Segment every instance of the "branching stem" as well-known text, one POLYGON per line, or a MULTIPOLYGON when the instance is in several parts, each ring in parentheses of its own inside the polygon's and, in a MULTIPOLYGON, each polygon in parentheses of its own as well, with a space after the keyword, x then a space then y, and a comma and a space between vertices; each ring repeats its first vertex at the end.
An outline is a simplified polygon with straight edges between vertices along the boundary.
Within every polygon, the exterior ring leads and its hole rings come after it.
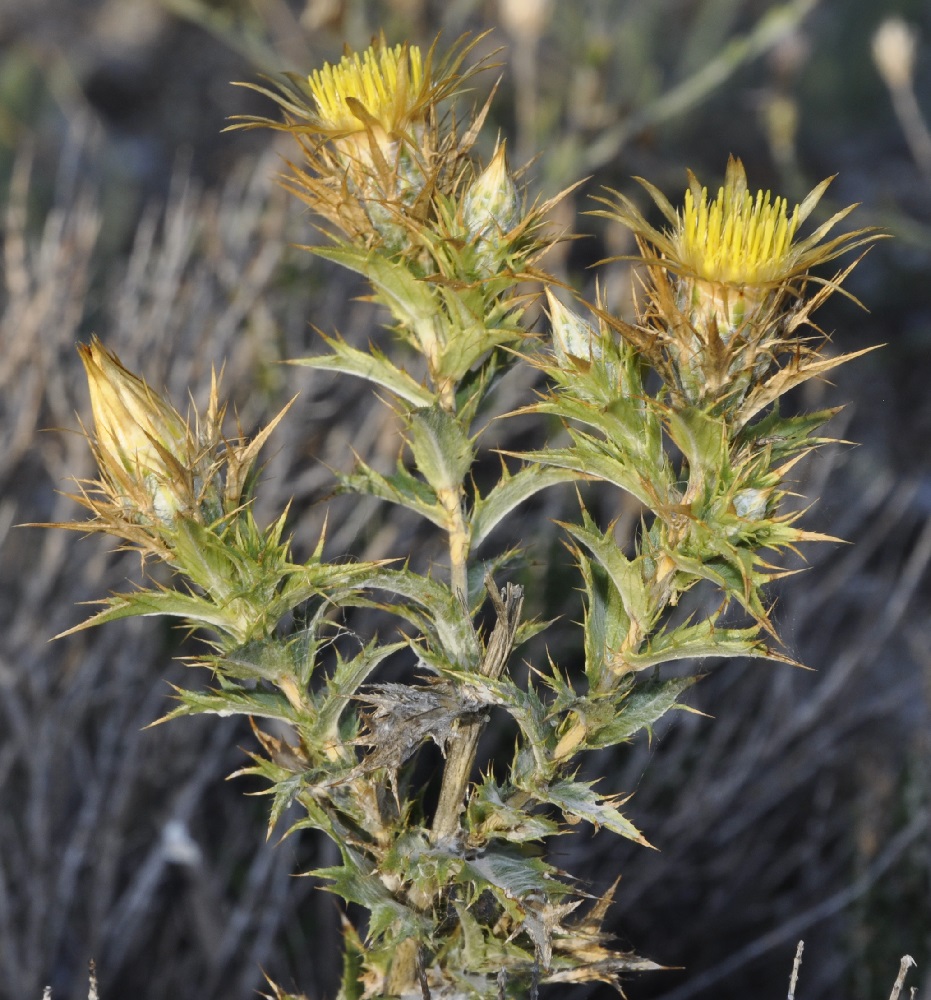
MULTIPOLYGON (((458 738, 449 751, 438 804, 432 830, 434 841, 440 841, 455 836, 459 828, 459 818, 478 744, 486 719, 482 717, 462 724, 458 738)), ((498 678, 505 667, 512 648, 521 613, 523 601, 523 588, 509 583, 503 598, 489 573, 485 575, 485 584, 497 615, 497 621, 486 646, 479 671, 485 677, 498 678)))

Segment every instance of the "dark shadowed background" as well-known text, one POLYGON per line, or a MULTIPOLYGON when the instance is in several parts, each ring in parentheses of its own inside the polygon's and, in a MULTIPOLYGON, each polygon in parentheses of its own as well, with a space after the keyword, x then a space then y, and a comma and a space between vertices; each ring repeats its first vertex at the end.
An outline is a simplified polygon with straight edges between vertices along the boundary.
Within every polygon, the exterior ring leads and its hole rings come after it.
MULTIPOLYGON (((389 41, 450 44, 461 32, 494 29, 480 51, 503 47, 486 153, 500 129, 516 167, 540 152, 525 177, 544 196, 587 176, 554 221, 565 227, 605 185, 645 200, 630 175, 644 175, 676 201, 689 166, 710 186, 721 182, 728 153, 743 157, 751 183, 799 199, 824 176, 836 173, 823 213, 860 201, 854 224, 881 226, 895 237, 873 248, 846 285, 870 310, 837 296, 819 317, 839 352, 886 344, 794 402, 806 409, 851 402, 831 429, 859 446, 831 446, 799 471, 799 493, 821 499, 806 515, 808 527, 852 541, 809 548, 809 567, 772 594, 790 654, 813 670, 773 664, 713 664, 687 700, 706 715, 681 713, 654 738, 588 762, 605 789, 634 794, 628 811, 658 852, 583 828, 557 844, 558 862, 602 891, 621 873, 614 928, 625 943, 673 969, 630 980, 631 998, 781 997, 787 988, 796 941, 806 939, 798 996, 863 1000, 887 995, 903 953, 919 961, 910 983, 931 991, 931 575, 931 144, 915 109, 931 118, 931 6, 924 0, 551 0, 0 0, 0 202, 3 231, 0 342, 0 998, 86 997, 88 959, 96 960, 104 1000, 246 1000, 270 977, 315 999, 335 995, 340 927, 336 900, 296 873, 332 862, 332 847, 307 836, 264 842, 265 804, 242 779, 226 783, 253 739, 235 720, 194 719, 146 730, 170 705, 170 683, 182 677, 183 636, 143 619, 48 643, 87 614, 78 606, 138 578, 138 560, 75 534, 14 526, 77 517, 67 479, 93 474, 77 419, 91 417, 75 343, 94 333, 177 402, 203 398, 215 363, 245 427, 256 427, 298 390, 300 399, 273 439, 260 503, 272 514, 293 496, 296 549, 312 546, 328 509, 330 554, 441 556, 435 538, 364 500, 329 499, 332 466, 351 467, 353 448, 374 465, 392 464, 399 444, 385 409, 358 383, 276 364, 314 351, 314 326, 360 342, 384 336, 356 281, 292 246, 317 239, 310 219, 273 183, 282 146, 267 133, 221 133, 228 115, 272 112, 256 95, 228 83, 286 69, 306 72, 383 28, 389 41), (871 40, 882 19, 897 13, 919 32, 914 70, 892 95, 871 60, 871 40)), ((534 548, 526 582, 535 614, 579 618, 576 584, 552 522, 575 502, 569 489, 544 494, 525 515, 534 548)), ((556 248, 547 266, 591 295, 596 261, 632 249, 624 231, 584 216, 576 225, 592 237, 556 248)), ((614 309, 631 311, 631 273, 625 264, 598 270, 614 309)), ((569 670, 578 653, 572 628, 556 624, 545 637, 551 654, 569 670)), ((634 516, 615 495, 590 498, 605 519, 634 516)), ((501 410, 526 398, 528 380, 504 385, 501 410)), ((530 431, 515 421, 499 431, 505 445, 530 431)), ((494 71, 478 79, 475 102, 494 85, 494 71)))

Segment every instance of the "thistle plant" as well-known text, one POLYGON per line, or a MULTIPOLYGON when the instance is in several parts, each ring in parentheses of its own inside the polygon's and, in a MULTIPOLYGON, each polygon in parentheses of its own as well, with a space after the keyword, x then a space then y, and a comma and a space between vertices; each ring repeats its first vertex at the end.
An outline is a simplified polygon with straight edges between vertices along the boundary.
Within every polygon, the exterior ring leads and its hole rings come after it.
POLYGON ((540 268, 550 202, 532 202, 509 170, 504 140, 484 167, 473 154, 486 109, 459 124, 451 108, 474 68, 462 69, 475 43, 459 42, 446 60, 382 40, 308 76, 256 87, 279 104, 284 120, 245 118, 236 125, 287 131, 299 150, 282 183, 313 211, 328 241, 310 252, 361 274, 391 318, 392 347, 360 349, 333 333, 322 334, 324 351, 295 363, 366 380, 387 403, 399 426, 399 460, 389 475, 359 460, 351 472, 337 473, 340 490, 406 508, 446 539, 447 564, 425 571, 404 552, 388 563, 329 561, 322 537, 307 562, 294 562, 285 532, 287 510, 263 529, 253 514, 257 454, 285 412, 254 438, 225 437, 217 379, 205 414, 187 419, 97 342, 80 349, 90 382, 99 478, 75 494, 93 518, 65 526, 106 532, 170 567, 173 581, 110 597, 87 625, 134 615, 176 616, 207 644, 192 663, 212 671, 212 687, 180 689, 169 719, 195 712, 250 717, 258 744, 243 772, 264 780, 271 800, 270 831, 292 806, 289 833, 317 829, 336 843, 341 863, 310 873, 367 916, 356 927, 346 921, 342 996, 520 997, 539 983, 611 983, 653 963, 617 948, 603 927, 614 889, 597 899, 547 859, 549 841, 581 821, 647 845, 623 810, 626 790, 579 778, 584 754, 630 741, 679 704, 701 658, 758 657, 785 660, 765 586, 786 573, 779 557, 822 536, 800 527, 789 476, 800 459, 828 441, 818 432, 835 410, 783 414, 782 396, 857 355, 829 355, 812 315, 849 273, 817 278, 809 270, 872 241, 870 231, 834 233, 850 208, 800 238, 828 180, 791 211, 785 200, 750 191, 740 161, 729 160, 724 184, 713 200, 691 175, 681 210, 643 180, 668 225, 656 230, 627 197, 609 192, 598 211, 634 230, 646 295, 635 322, 613 317, 602 302, 576 303, 540 268), (508 580, 523 548, 490 549, 491 534, 516 541, 513 514, 543 488, 574 482, 581 498, 593 480, 630 494, 642 510, 634 538, 617 538, 615 524, 599 524, 582 503, 578 518, 561 526, 578 568, 584 600, 580 668, 547 660, 517 671, 519 647, 545 626, 523 617, 523 588, 508 580), (539 449, 503 455, 492 483, 473 475, 488 432, 492 393, 501 376, 518 364, 537 368, 546 387, 519 411, 565 432, 539 449), (488 720, 510 716, 517 736, 510 764, 495 772, 475 755, 488 720), (417 760, 430 741, 443 751, 441 775, 424 790, 417 760), (528 317, 543 290, 549 333, 533 330, 528 317), (404 680, 379 681, 375 671, 391 657, 404 680), (375 611, 382 635, 363 634, 375 611))

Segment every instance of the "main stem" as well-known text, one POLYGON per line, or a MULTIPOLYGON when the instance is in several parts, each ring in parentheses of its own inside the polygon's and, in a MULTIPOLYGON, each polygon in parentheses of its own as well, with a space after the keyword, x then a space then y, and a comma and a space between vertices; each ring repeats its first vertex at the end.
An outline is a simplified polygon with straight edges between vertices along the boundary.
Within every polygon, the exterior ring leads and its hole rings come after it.
MULTIPOLYGON (((435 815, 432 832, 435 841, 453 836, 458 829, 459 814, 473 763, 481 730, 480 725, 472 733, 473 724, 469 724, 454 743, 449 752, 444 770, 439 802, 435 815)), ((458 490, 439 494, 448 518, 448 544, 450 560, 450 585, 453 593, 459 597, 463 614, 469 615, 468 586, 468 560, 470 544, 469 529, 463 506, 465 495, 464 489, 461 485, 458 490)), ((404 994, 413 987, 419 968, 419 942, 411 937, 399 944, 393 959, 386 985, 390 994, 404 994)), ((423 890, 411 895, 410 902, 415 908, 427 910, 433 901, 429 893, 423 890)))
MULTIPOLYGON (((438 841, 454 836, 459 826, 459 815, 473 764, 481 731, 481 723, 468 723, 461 728, 457 738, 451 745, 444 768, 441 789, 432 829, 433 838, 438 841)), ((446 505, 449 516, 448 541, 450 564, 450 583, 452 591, 460 600, 463 614, 469 615, 468 578, 468 561, 470 544, 469 531, 464 510, 464 489, 460 487, 454 503, 446 505)))

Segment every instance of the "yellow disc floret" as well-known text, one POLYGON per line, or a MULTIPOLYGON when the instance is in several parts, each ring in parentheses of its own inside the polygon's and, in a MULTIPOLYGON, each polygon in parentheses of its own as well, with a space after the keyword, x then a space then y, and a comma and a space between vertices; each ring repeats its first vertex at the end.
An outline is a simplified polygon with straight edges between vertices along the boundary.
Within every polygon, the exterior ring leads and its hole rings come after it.
POLYGON ((423 63, 420 48, 401 44, 396 46, 374 45, 363 52, 346 54, 337 65, 326 64, 309 76, 309 85, 317 106, 320 123, 330 130, 351 132, 365 129, 365 123, 352 103, 357 102, 369 119, 377 123, 388 135, 401 130, 423 113, 424 81, 423 63))
POLYGON ((764 285, 782 277, 791 254, 792 243, 800 222, 799 205, 789 216, 787 201, 781 197, 771 200, 770 192, 757 191, 755 199, 747 189, 744 174, 730 171, 726 182, 713 202, 709 202, 707 188, 702 188, 698 196, 694 190, 686 190, 681 226, 676 235, 678 259, 686 269, 701 279, 737 285, 764 285))

